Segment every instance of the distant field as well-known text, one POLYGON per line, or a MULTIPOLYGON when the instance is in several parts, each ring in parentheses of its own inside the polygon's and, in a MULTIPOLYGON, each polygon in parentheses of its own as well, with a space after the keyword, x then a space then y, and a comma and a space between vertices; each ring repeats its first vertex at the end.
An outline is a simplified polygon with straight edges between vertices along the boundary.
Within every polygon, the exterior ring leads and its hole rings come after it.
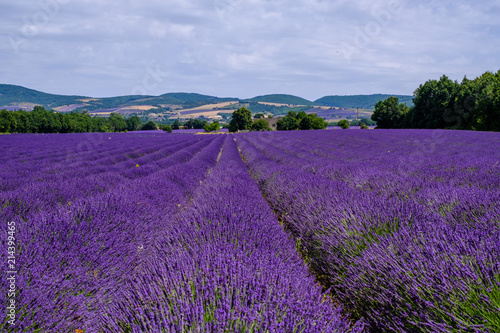
POLYGON ((217 109, 222 109, 232 104, 237 103, 237 101, 228 101, 230 102, 225 102, 213 104, 205 104, 205 105, 194 108, 181 110, 181 112, 185 112, 200 111, 209 110, 219 108, 217 109))
POLYGON ((86 103, 94 101, 99 101, 99 99, 93 98, 87 98, 83 99, 80 99, 78 100, 84 103, 86 103))
POLYGON ((349 109, 335 108, 320 108, 314 107, 304 111, 307 113, 316 113, 318 116, 327 120, 332 120, 339 119, 337 116, 344 118, 349 117, 354 117, 354 118, 358 115, 359 118, 370 118, 374 111, 364 110, 349 109))
POLYGON ((2 106, 1 108, 0 106, 0 110, 2 110, 4 109, 8 111, 15 111, 20 110, 31 111, 32 109, 32 107, 20 106, 2 106))
POLYGON ((120 107, 115 108, 103 109, 90 112, 89 111, 90 114, 99 115, 108 115, 111 113, 127 114, 134 113, 138 113, 156 108, 155 106, 147 105, 136 105, 132 106, 120 107))
POLYGON ((63 112, 69 112, 74 110, 78 108, 86 106, 88 104, 70 104, 72 105, 67 105, 61 106, 54 108, 54 111, 63 112))
MULTIPOLYGON (((203 116, 204 117, 214 117, 218 115, 218 113, 224 112, 224 110, 216 110, 208 109, 210 110, 205 110, 199 109, 201 110, 183 111, 179 111, 178 114, 182 117, 192 117, 194 118, 203 116)), ((170 118, 176 118, 179 116, 173 116, 170 118)), ((227 110, 227 112, 232 112, 232 110, 227 110)))
POLYGON ((305 105, 300 105, 286 104, 280 103, 264 102, 260 102, 260 101, 257 103, 265 105, 283 106, 293 107, 300 106, 307 106, 305 105))
POLYGON ((33 110, 33 108, 38 104, 30 103, 11 103, 13 104, 2 106, 0 106, 0 110, 3 109, 5 109, 9 111, 24 110, 29 111, 33 110))

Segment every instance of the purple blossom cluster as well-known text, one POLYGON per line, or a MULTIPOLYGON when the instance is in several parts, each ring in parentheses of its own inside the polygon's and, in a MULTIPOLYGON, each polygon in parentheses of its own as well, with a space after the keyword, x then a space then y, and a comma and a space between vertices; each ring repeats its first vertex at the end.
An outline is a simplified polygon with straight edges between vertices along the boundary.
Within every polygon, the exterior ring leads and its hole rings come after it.
MULTIPOLYGON (((9 135, 1 138, 0 153, 3 158, 0 188, 0 220, 15 221, 17 230, 17 323, 14 327, 5 322, 5 311, 0 314, 0 330, 31 332, 221 332, 225 331, 314 332, 363 332, 362 321, 354 323, 341 312, 341 307, 321 290, 296 251, 296 243, 282 228, 241 158, 233 136, 168 135, 157 133, 100 133, 53 135, 9 135)), ((7 281, 0 280, 0 304, 7 304, 7 281)), ((0 251, 6 253, 6 242, 2 241, 0 251)), ((7 271, 6 263, 2 261, 2 273, 7 271)))
POLYGON ((330 288, 333 297, 356 317, 366 319, 371 331, 414 332, 499 332, 500 326, 500 135, 496 133, 453 131, 401 130, 377 130, 373 131, 327 131, 264 133, 249 133, 237 136, 238 146, 246 163, 266 198, 296 240, 299 249, 323 285, 330 288))

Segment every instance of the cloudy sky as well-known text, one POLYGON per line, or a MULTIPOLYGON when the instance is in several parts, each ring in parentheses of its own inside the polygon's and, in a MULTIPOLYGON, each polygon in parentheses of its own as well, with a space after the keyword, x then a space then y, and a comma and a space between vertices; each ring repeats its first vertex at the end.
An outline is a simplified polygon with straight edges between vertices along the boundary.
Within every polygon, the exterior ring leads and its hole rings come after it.
POLYGON ((157 95, 168 92, 194 92, 222 97, 247 98, 262 94, 287 93, 314 100, 326 95, 341 95, 383 93, 411 95, 419 84, 444 74, 459 81, 465 76, 472 79, 486 71, 499 71, 500 65, 500 0, 469 1, 461 0, 230 0, 61 0, 0 0, 0 83, 15 84, 51 93, 99 97, 134 94, 157 95))

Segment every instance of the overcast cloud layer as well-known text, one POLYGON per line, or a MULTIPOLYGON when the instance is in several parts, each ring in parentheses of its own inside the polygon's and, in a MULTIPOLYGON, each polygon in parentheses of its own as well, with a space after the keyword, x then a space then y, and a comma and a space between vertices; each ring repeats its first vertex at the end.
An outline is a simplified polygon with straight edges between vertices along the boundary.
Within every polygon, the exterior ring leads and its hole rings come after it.
POLYGON ((313 100, 328 95, 387 93, 411 95, 418 85, 429 79, 437 79, 443 74, 460 81, 465 75, 471 79, 487 71, 500 70, 500 6, 498 0, 485 0, 478 2, 459 0, 414 1, 404 0, 288 0, 127 0, 115 1, 81 0, 0 0, 0 83, 16 84, 50 93, 83 95, 97 97, 136 94, 157 95, 168 92, 195 92, 222 97, 246 98, 264 94, 287 93, 313 100))

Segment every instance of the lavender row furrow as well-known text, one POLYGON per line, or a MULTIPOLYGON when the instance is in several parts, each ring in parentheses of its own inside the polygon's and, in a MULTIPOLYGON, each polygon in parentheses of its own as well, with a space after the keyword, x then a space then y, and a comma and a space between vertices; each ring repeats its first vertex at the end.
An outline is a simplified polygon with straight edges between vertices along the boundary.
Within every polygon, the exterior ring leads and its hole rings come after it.
POLYGON ((219 162, 202 184, 194 193, 192 204, 173 219, 163 223, 161 236, 143 249, 144 258, 124 289, 119 302, 112 303, 107 313, 113 313, 102 318, 106 323, 105 330, 118 331, 127 328, 135 332, 225 332, 229 331, 288 332, 296 331, 311 332, 362 332, 361 322, 352 327, 349 321, 341 315, 339 307, 324 301, 324 296, 295 251, 295 244, 283 230, 265 201, 242 161, 232 137, 227 137, 219 162))

